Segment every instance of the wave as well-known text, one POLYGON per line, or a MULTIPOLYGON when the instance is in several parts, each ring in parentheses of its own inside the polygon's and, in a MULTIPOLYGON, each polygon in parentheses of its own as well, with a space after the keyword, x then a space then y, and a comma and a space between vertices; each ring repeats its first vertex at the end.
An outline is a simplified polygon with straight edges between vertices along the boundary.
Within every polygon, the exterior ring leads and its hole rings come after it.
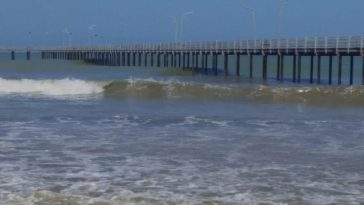
POLYGON ((190 82, 170 81, 158 81, 151 79, 127 79, 129 80, 114 81, 108 84, 104 88, 104 95, 109 96, 120 97, 125 98, 158 99, 164 98, 169 99, 181 99, 204 100, 218 100, 249 101, 263 103, 289 103, 306 104, 359 105, 364 105, 364 87, 344 87, 314 86, 284 86, 248 85, 244 84, 240 85, 236 84, 232 85, 206 84, 190 82))
POLYGON ((80 95, 87 95, 101 93, 103 92, 103 85, 100 83, 94 82, 75 79, 46 80, 21 79, 6 79, 0 78, 0 94, 32 94, 52 96, 80 95))
POLYGON ((108 81, 94 81, 75 79, 45 80, 21 79, 6 79, 0 78, 0 94, 31 94, 51 96, 61 96, 90 95, 101 94, 106 97, 110 97, 128 99, 171 99, 194 100, 212 100, 235 101, 245 101, 261 103, 291 103, 298 104, 339 105, 351 105, 362 106, 364 103, 364 88, 360 86, 354 87, 305 86, 288 86, 274 85, 270 86, 251 84, 214 84, 191 82, 185 82, 174 80, 165 81, 152 79, 132 79, 108 81))
MULTIPOLYGON (((189 197, 179 194, 165 193, 166 197, 154 197, 149 194, 135 194, 129 191, 125 191, 119 195, 130 195, 128 196, 114 196, 109 199, 102 199, 103 197, 97 196, 101 193, 89 193, 96 195, 95 197, 85 196, 70 195, 48 191, 38 191, 33 193, 29 196, 24 198, 24 197, 13 195, 10 200, 8 200, 7 205, 52 205, 63 204, 86 205, 216 205, 214 204, 223 205, 233 205, 237 204, 242 205, 260 204, 279 205, 286 205, 287 203, 274 202, 273 200, 265 201, 267 200, 260 200, 251 194, 249 193, 245 193, 229 194, 228 196, 219 198, 211 193, 207 193, 205 199, 192 199, 189 197)), ((302 200, 298 200, 293 203, 302 204, 302 200)))

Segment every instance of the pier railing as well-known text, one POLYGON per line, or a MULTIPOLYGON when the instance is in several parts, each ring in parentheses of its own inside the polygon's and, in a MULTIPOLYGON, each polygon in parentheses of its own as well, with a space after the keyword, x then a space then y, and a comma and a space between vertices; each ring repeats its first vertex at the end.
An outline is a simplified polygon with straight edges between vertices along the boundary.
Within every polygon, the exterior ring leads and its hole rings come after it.
POLYGON ((137 44, 114 45, 96 46, 72 46, 49 48, 43 50, 113 50, 149 52, 158 51, 196 52, 200 51, 221 52, 247 52, 251 53, 258 52, 272 53, 273 51, 281 53, 296 52, 327 52, 358 52, 363 53, 364 49, 364 35, 361 36, 335 37, 309 37, 303 38, 281 39, 246 40, 234 41, 212 41, 190 42, 157 43, 137 44))

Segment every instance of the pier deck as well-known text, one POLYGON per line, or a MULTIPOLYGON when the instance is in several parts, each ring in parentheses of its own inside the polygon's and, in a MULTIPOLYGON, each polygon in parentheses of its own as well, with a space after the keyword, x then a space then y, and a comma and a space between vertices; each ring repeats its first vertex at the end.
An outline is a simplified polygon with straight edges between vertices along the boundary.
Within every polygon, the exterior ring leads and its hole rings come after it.
POLYGON ((277 64, 275 74, 276 81, 286 81, 284 73, 287 68, 285 68, 285 58, 289 57, 293 58, 290 68, 292 74, 291 81, 297 83, 301 82, 303 69, 309 69, 309 82, 320 84, 323 70, 322 68, 321 58, 325 56, 329 57, 328 84, 334 84, 332 76, 336 75, 337 84, 341 85, 343 81, 343 57, 349 58, 349 72, 349 85, 353 85, 354 81, 354 57, 359 56, 362 58, 362 62, 361 84, 364 84, 364 36, 352 36, 348 37, 336 37, 281 39, 234 41, 221 41, 174 43, 134 44, 114 46, 92 47, 65 47, 44 49, 40 49, 42 59, 80 60, 93 64, 113 66, 147 66, 188 68, 195 72, 207 74, 210 68, 213 75, 217 75, 222 72, 224 76, 232 75, 241 76, 241 56, 245 55, 249 61, 248 78, 257 78, 268 79, 268 60, 275 56, 277 64), (258 55, 262 60, 261 76, 253 76, 254 70, 254 60, 258 55), (229 71, 229 56, 235 56, 235 67, 234 72, 229 71), (302 56, 309 56, 310 62, 310 66, 302 67, 302 56), (333 74, 333 56, 337 61, 337 73, 333 74), (223 67, 219 68, 219 60, 222 55, 223 67))

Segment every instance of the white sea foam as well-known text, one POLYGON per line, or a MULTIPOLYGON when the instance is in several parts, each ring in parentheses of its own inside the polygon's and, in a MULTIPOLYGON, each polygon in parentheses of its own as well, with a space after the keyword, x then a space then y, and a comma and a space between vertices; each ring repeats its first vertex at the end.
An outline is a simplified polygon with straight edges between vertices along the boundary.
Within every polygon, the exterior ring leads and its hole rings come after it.
POLYGON ((101 93, 103 92, 103 85, 100 83, 75 79, 71 79, 65 78, 67 79, 53 80, 43 80, 21 79, 8 79, 0 78, 0 94, 33 94, 53 96, 81 95, 85 95, 101 93))

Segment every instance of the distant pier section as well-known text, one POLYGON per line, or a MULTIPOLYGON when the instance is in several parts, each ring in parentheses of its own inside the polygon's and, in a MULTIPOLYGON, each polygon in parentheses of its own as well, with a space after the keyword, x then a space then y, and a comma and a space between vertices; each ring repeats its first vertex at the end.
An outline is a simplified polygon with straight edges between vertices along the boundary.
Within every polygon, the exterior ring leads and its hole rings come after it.
POLYGON ((283 82, 289 80, 295 83, 300 83, 302 79, 302 73, 309 73, 308 79, 309 83, 321 84, 323 72, 327 72, 328 80, 328 84, 335 84, 342 85, 345 81, 350 85, 354 85, 354 58, 361 57, 361 68, 362 67, 360 76, 361 82, 364 86, 364 36, 352 36, 348 37, 325 37, 285 39, 252 40, 238 41, 215 41, 205 42, 140 44, 100 47, 68 47, 45 49, 40 50, 42 59, 80 60, 93 64, 111 66, 125 66, 130 67, 137 66, 186 68, 202 74, 221 75, 225 76, 232 75, 240 76, 242 69, 247 69, 247 78, 260 78, 264 80, 273 79, 283 82), (256 76, 254 60, 261 60, 260 74, 256 76), (241 56, 245 56, 248 62, 248 67, 242 68, 241 56), (328 64, 328 69, 322 69, 322 58, 327 58, 328 64), (303 67, 302 58, 308 58, 310 62, 308 66, 303 67), (267 62, 273 58, 275 63, 274 69, 270 67, 272 63, 267 62), (290 58, 291 66, 287 66, 286 59, 290 58), (288 72, 291 76, 288 80, 284 72, 288 72), (348 65, 343 63, 343 58, 349 62, 348 65), (233 59, 234 69, 231 68, 231 60, 233 59), (334 62, 336 69, 334 74, 333 69, 334 62))

